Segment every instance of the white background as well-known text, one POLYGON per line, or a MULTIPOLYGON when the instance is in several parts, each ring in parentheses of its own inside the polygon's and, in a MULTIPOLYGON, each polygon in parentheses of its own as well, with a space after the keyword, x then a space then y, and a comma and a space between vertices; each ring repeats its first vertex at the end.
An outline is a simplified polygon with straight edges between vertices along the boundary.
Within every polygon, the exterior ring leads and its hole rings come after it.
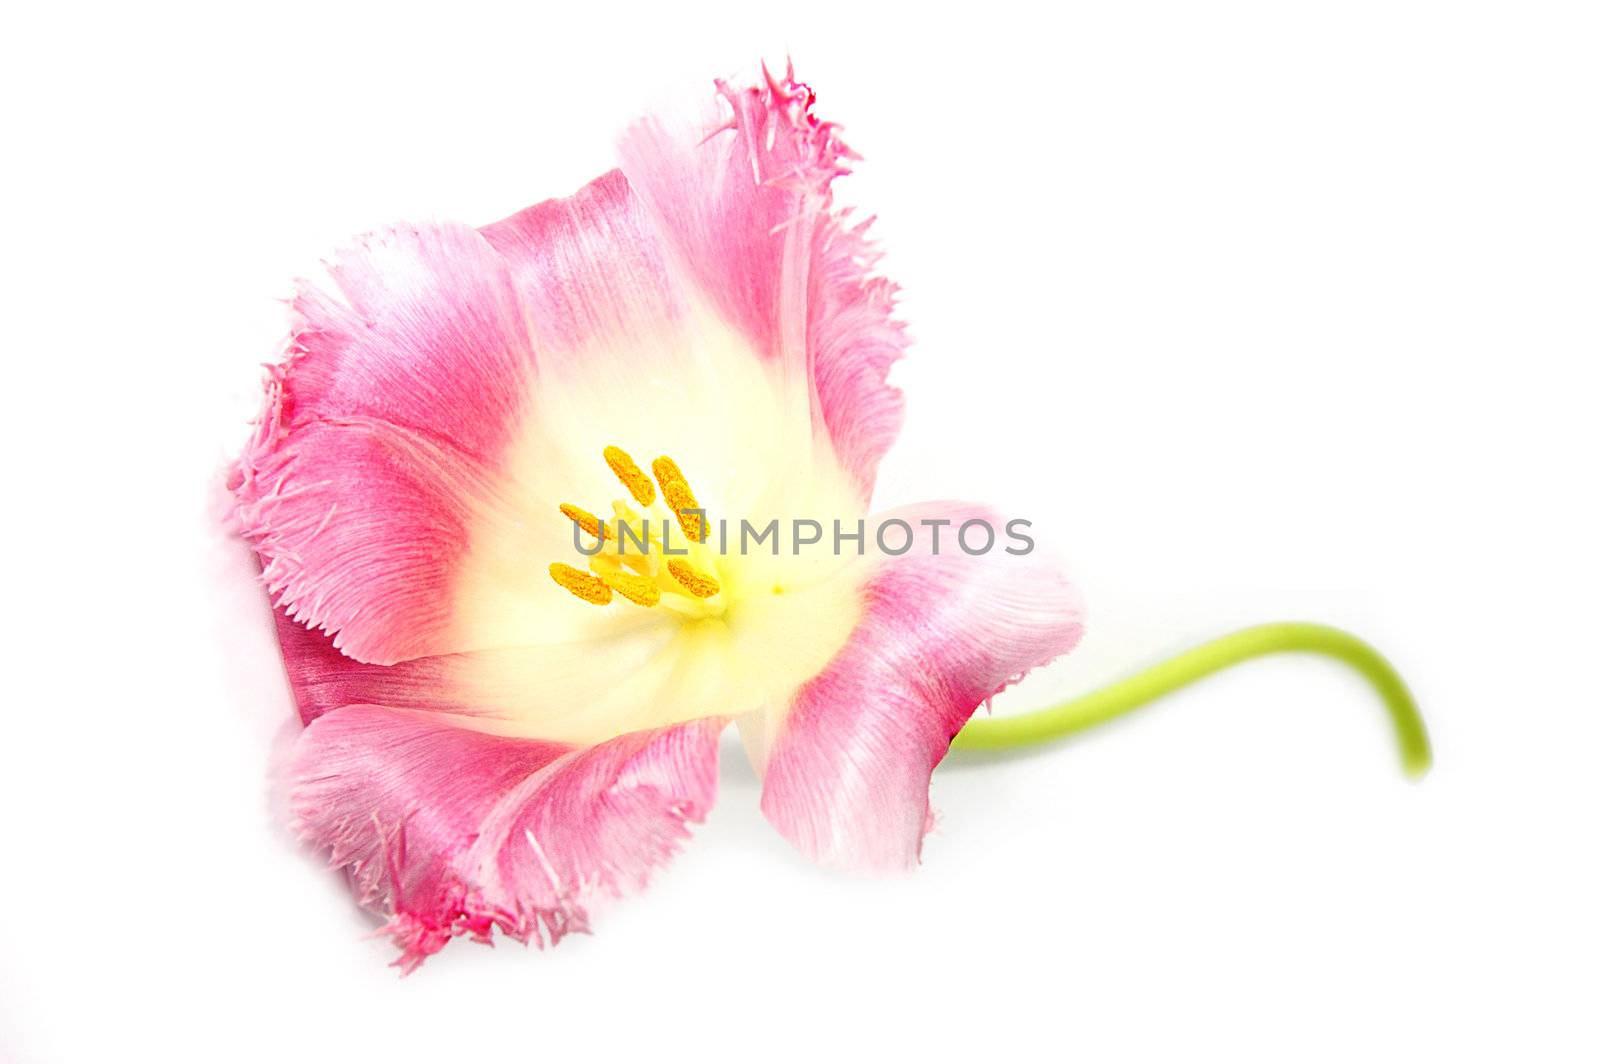
POLYGON ((3 40, 6 674, 0 761, 0 1059, 9 1061, 762 1059, 1385 1060, 1593 1060, 1600 1051, 1600 917, 1595 478, 1600 66, 1592 7, 1578 3, 1074 4, 887 10, 812 1, 666 10, 671 5, 327 5, 37 5, 4 15, 3 40), (1028 515, 1065 553, 1091 604, 1090 632, 1079 652, 1002 696, 1000 713, 1048 704, 1238 624, 1292 617, 1340 623, 1388 650, 1416 688, 1436 737, 1437 770, 1420 786, 1403 781, 1377 705, 1356 679, 1315 660, 1264 661, 1181 694, 1100 734, 1011 763, 946 762, 932 788, 943 819, 915 876, 867 883, 815 872, 763 824, 752 774, 730 747, 717 811, 658 883, 551 953, 457 943, 403 981, 336 876, 286 839, 269 778, 295 727, 248 552, 218 529, 221 469, 242 443, 281 335, 288 282, 353 233, 397 219, 493 220, 609 169, 615 131, 660 98, 787 51, 866 161, 838 192, 874 212, 917 344, 895 375, 911 399, 907 430, 884 468, 878 502, 970 495, 1028 515))

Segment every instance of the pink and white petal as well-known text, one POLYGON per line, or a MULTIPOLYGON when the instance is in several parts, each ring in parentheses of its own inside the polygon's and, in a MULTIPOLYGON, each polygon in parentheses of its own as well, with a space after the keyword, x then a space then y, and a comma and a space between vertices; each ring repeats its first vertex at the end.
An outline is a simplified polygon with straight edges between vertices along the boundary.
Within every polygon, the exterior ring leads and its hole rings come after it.
POLYGON ((443 441, 378 419, 348 416, 303 423, 274 441, 270 449, 249 454, 249 472, 235 484, 236 518, 262 561, 262 578, 275 603, 296 620, 334 634, 336 647, 359 660, 384 664, 455 649, 451 592, 456 571, 474 529, 511 523, 510 510, 484 465, 443 441))
POLYGON ((539 354, 531 420, 513 458, 514 472, 526 493, 554 504, 576 497, 593 509, 617 494, 618 484, 598 455, 612 443, 647 459, 668 452, 688 468, 705 469, 745 441, 737 439, 735 417, 705 417, 704 410, 761 409, 760 425, 771 425, 764 411, 780 401, 753 356, 714 334, 719 325, 688 307, 682 278, 667 266, 665 249, 655 225, 619 170, 613 170, 566 198, 547 200, 482 229, 483 237, 508 263, 529 314, 531 332, 539 354))
POLYGON ((908 343, 902 326, 892 318, 894 285, 872 274, 877 257, 866 236, 867 222, 852 224, 832 204, 832 183, 857 156, 838 135, 838 127, 812 116, 813 92, 793 78, 792 69, 780 80, 765 72, 763 85, 739 89, 719 82, 718 109, 685 123, 650 117, 631 127, 620 145, 623 173, 658 222, 677 267, 690 278, 692 288, 743 334, 761 356, 782 366, 786 378, 807 382, 813 412, 864 501, 870 495, 879 459, 897 434, 904 414, 900 393, 886 382, 887 371, 908 343))
POLYGON ((348 868, 359 903, 389 917, 384 929, 402 952, 397 964, 407 972, 459 935, 489 942, 494 929, 526 943, 553 944, 568 932, 588 930, 587 906, 595 897, 641 888, 689 834, 687 824, 702 821, 715 797, 718 736, 726 722, 716 718, 624 736, 592 748, 486 734, 454 726, 436 714, 357 704, 318 717, 301 735, 291 762, 291 803, 297 827, 305 839, 331 852, 333 864, 348 868))
POLYGON ((388 662, 448 649, 448 588, 472 521, 506 509, 493 488, 495 463, 517 431, 528 396, 532 364, 523 311, 505 263, 476 231, 459 225, 398 229, 369 238, 329 266, 347 305, 307 287, 293 301, 295 325, 287 360, 272 371, 262 423, 231 477, 238 525, 262 558, 264 579, 275 600, 295 618, 335 634, 339 648, 363 661, 388 662))
POLYGON ((669 272, 660 239, 650 218, 620 170, 611 170, 569 197, 547 200, 479 230, 486 241, 504 258, 528 311, 541 365, 604 348, 635 357, 634 369, 647 367, 660 334, 681 328, 685 313, 680 282, 669 272))
POLYGON ((291 302, 292 343, 278 382, 280 393, 261 429, 269 435, 328 418, 362 416, 429 433, 483 462, 491 462, 514 434, 526 403, 533 356, 526 329, 526 312, 507 264, 477 230, 454 222, 393 228, 361 238, 326 265, 343 303, 303 281, 291 302))
POLYGON ((925 550, 930 537, 922 535, 915 553, 879 559, 864 585, 865 614, 845 646, 823 672, 803 687, 779 719, 741 718, 740 727, 765 778, 761 808, 776 828, 804 853, 826 866, 873 871, 915 867, 931 818, 928 796, 930 775, 976 707, 1024 674, 1071 650, 1082 634, 1082 607, 1077 593, 1053 563, 1040 554, 1012 556, 999 546, 984 556, 968 555, 951 542, 956 529, 968 520, 985 520, 1003 531, 1003 522, 991 512, 964 504, 940 503, 888 512, 878 520, 950 519, 937 556, 925 550))
MULTIPOLYGON (((508 262, 527 308, 538 353, 537 385, 526 435, 519 440, 510 463, 523 495, 553 506, 562 501, 604 499, 617 493, 617 482, 597 456, 606 444, 615 444, 639 457, 667 453, 688 472, 702 503, 726 515, 754 515, 777 505, 773 496, 786 483, 808 484, 863 511, 856 486, 814 435, 810 390, 803 359, 792 381, 701 293, 664 238, 660 224, 620 171, 612 171, 565 199, 546 201, 484 228, 484 237, 508 262)), ((827 509, 819 499, 784 499, 783 505, 827 509)), ((848 383, 842 375, 828 378, 830 390, 848 383)), ((839 344, 826 332, 819 339, 833 351, 839 344)))
POLYGON ((277 610, 274 614, 287 674, 299 716, 305 724, 346 705, 373 704, 452 717, 457 725, 498 733, 532 735, 568 745, 590 746, 618 735, 715 715, 717 706, 742 696, 736 686, 725 683, 726 671, 698 667, 694 641, 671 639, 677 627, 663 611, 627 610, 607 628, 561 642, 497 647, 454 654, 421 656, 386 666, 360 662, 340 652, 325 633, 310 629, 277 610))

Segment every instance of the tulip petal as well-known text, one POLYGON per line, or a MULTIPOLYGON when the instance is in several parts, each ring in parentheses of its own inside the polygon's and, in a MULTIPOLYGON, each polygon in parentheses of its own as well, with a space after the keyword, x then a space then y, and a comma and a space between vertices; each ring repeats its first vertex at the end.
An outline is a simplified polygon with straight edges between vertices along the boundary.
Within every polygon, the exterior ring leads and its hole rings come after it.
POLYGON ((880 559, 865 583, 866 612, 844 648, 821 674, 804 686, 777 720, 754 715, 740 719, 740 727, 765 778, 761 809, 779 831, 808 856, 827 866, 875 871, 915 867, 931 817, 928 796, 930 775, 976 707, 1027 672, 1071 650, 1082 634, 1082 609, 1076 591, 1042 555, 1012 556, 999 547, 981 556, 966 555, 952 540, 961 523, 979 518, 1001 528, 993 513, 963 504, 931 504, 887 513, 880 520, 950 519, 940 554, 929 553, 924 535, 914 553, 880 559))
POLYGON ((263 560, 263 579, 272 595, 294 618, 333 633, 340 648, 358 659, 385 663, 447 648, 451 575, 472 527, 505 508, 495 497, 489 470, 517 429, 532 367, 522 307, 505 264, 482 237, 466 226, 441 225, 398 229, 370 237, 329 266, 345 304, 306 286, 293 301, 294 328, 287 361, 272 371, 265 416, 232 478, 238 523, 263 560))
POLYGON ((610 444, 649 458, 665 452, 697 472, 696 483, 723 508, 759 497, 771 488, 768 476, 776 460, 797 453, 811 461, 810 426, 783 418, 784 390, 777 374, 752 352, 747 341, 688 290, 681 272, 669 267, 667 250, 652 218, 621 172, 613 169, 569 197, 544 201, 482 229, 485 240, 502 255, 529 311, 529 326, 538 357, 537 387, 526 433, 506 461, 526 493, 561 492, 551 502, 578 496, 597 506, 620 486, 598 455, 610 444), (730 470, 729 454, 751 455, 746 471, 730 470))
POLYGON ((866 235, 870 219, 857 223, 832 205, 832 183, 857 155, 839 138, 838 127, 810 114, 814 96, 809 87, 794 80, 792 69, 780 80, 766 73, 761 87, 737 88, 720 82, 720 110, 686 126, 653 117, 635 124, 620 143, 624 174, 657 221, 678 266, 725 320, 734 324, 762 356, 784 367, 788 376, 808 383, 814 413, 863 501, 870 496, 879 460, 898 434, 903 417, 903 398, 885 377, 908 343, 902 325, 892 318, 895 285, 872 273, 878 257, 866 235))
POLYGON ((297 710, 303 724, 309 724, 323 715, 348 705, 367 704, 466 716, 474 715, 474 708, 453 695, 445 660, 438 657, 417 658, 391 666, 362 663, 339 651, 327 634, 290 619, 282 608, 273 611, 279 642, 297 710))
POLYGON ((646 364, 660 354, 651 348, 661 332, 679 329, 686 313, 680 284, 669 272, 660 240, 645 210, 620 170, 612 170, 568 197, 547 200, 481 229, 482 236, 505 259, 529 312, 541 363, 607 348, 646 364))
POLYGON ((439 715, 372 705, 354 705, 335 710, 313 721, 299 739, 290 765, 292 811, 302 837, 331 852, 333 863, 348 868, 360 903, 389 917, 384 929, 402 952, 397 964, 407 972, 461 934, 488 943, 494 929, 525 943, 554 944, 567 932, 588 930, 587 906, 594 898, 642 888, 653 870, 666 862, 689 834, 687 824, 703 820, 715 797, 718 736, 727 721, 717 718, 622 736, 593 748, 487 734, 454 726, 439 715))

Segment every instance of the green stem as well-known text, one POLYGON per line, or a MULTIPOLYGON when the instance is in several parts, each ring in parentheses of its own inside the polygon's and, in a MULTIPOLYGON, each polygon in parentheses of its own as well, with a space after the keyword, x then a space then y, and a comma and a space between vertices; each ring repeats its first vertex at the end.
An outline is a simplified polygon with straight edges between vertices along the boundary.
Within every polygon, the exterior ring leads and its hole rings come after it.
POLYGON ((1320 654, 1342 662, 1359 672, 1383 699, 1396 736, 1404 769, 1411 778, 1420 778, 1431 766, 1432 757, 1427 731, 1410 692, 1393 666, 1369 644, 1343 631, 1320 624, 1285 622, 1256 626, 1218 638, 1154 666, 1130 678, 1053 707, 1011 717, 973 718, 954 740, 953 747, 974 750, 995 750, 1029 746, 1059 739, 1103 724, 1173 691, 1240 662, 1271 654, 1290 652, 1320 654))

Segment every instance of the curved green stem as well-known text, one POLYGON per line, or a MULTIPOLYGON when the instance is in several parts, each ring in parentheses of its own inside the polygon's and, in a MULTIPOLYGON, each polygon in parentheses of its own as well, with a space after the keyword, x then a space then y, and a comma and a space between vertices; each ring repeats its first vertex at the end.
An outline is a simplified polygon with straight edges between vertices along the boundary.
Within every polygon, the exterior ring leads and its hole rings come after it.
POLYGON ((1098 726, 1191 683, 1240 662, 1270 654, 1290 652, 1321 654, 1342 662, 1359 672, 1383 699, 1395 733, 1405 772, 1418 779, 1431 767, 1432 755, 1426 728, 1410 692, 1394 667, 1369 644, 1346 632, 1321 624, 1285 622, 1251 627, 1208 642, 1126 679, 1056 706, 1017 716, 972 719, 952 743, 955 748, 978 750, 1008 749, 1048 742, 1098 726))

